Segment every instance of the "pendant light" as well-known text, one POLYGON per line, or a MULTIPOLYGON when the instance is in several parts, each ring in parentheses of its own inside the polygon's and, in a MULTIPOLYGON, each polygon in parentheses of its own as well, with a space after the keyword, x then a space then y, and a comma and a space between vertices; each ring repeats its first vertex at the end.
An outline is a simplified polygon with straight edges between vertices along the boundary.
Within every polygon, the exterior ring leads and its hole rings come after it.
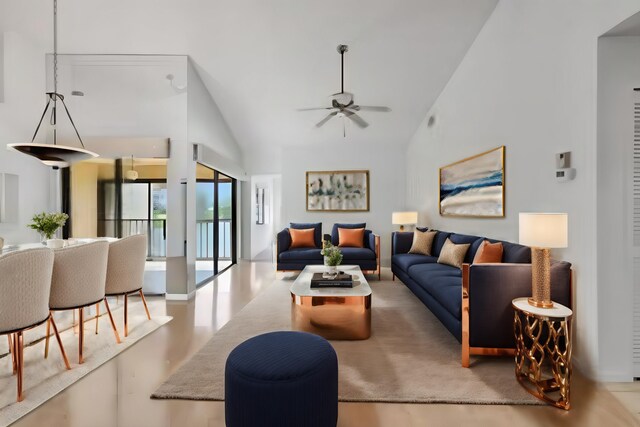
POLYGON ((134 168, 134 158, 132 154, 131 159, 131 169, 126 171, 125 175, 126 179, 132 181, 136 181, 138 178, 138 173, 134 168))
POLYGON ((44 164, 55 169, 67 167, 72 163, 92 158, 99 157, 96 153, 86 150, 83 142, 67 107, 64 101, 64 96, 58 93, 57 88, 58 67, 57 48, 57 0, 53 0, 54 53, 53 54, 54 92, 46 92, 47 98, 47 103, 35 131, 30 143, 7 144, 8 147, 20 152, 37 158, 44 164), (57 119, 58 101, 62 105, 67 116, 73 128, 82 148, 60 145, 57 144, 57 119), (53 129, 53 144, 44 143, 34 143, 36 138, 49 109, 51 109, 50 116, 50 123, 53 129))

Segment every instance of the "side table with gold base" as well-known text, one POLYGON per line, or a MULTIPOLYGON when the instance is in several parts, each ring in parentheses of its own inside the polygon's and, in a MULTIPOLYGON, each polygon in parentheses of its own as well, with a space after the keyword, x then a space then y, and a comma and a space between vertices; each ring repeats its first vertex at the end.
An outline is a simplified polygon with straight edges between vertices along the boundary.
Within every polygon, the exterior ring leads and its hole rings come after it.
POLYGON ((571 326, 572 310, 555 302, 552 308, 541 308, 530 305, 525 297, 512 300, 512 305, 514 309, 514 331, 516 343, 515 371, 516 377, 521 385, 530 393, 540 399, 552 405, 565 410, 570 410, 570 388, 572 343, 571 342, 571 326))

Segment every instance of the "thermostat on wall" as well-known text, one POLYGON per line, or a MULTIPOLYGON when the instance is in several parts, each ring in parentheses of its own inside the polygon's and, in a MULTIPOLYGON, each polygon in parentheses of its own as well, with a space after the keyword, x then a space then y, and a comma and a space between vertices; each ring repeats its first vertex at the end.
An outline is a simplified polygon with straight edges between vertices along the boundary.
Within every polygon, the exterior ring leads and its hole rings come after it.
POLYGON ((566 182, 574 179, 576 175, 576 171, 575 168, 571 168, 571 152, 565 152, 556 154, 556 178, 558 182, 566 182))
POLYGON ((576 175, 576 170, 573 168, 562 168, 564 169, 560 169, 556 170, 556 177, 557 181, 562 182, 564 182, 569 181, 574 179, 576 175))

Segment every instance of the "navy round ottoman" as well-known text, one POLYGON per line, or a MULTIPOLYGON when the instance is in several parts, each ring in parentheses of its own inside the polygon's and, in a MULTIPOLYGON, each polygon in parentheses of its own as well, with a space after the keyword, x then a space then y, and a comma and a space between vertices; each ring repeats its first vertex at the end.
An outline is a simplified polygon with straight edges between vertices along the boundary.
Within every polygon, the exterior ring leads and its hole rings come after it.
POLYGON ((230 354, 226 362, 225 379, 225 418, 227 427, 335 427, 337 423, 338 407, 338 367, 336 353, 328 341, 319 336, 303 332, 283 331, 263 334, 252 338, 237 346, 230 354))

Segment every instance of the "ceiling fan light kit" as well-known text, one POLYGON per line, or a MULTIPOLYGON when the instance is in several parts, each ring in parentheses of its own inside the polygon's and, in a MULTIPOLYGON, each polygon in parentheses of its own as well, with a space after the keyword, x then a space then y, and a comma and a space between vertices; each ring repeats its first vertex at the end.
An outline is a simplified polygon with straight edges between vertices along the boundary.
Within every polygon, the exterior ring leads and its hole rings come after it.
MULTIPOLYGON (((45 107, 30 143, 8 144, 7 147, 21 153, 29 155, 39 159, 42 163, 55 169, 67 167, 71 164, 83 160, 98 157, 98 154, 85 149, 83 142, 67 107, 64 101, 64 96, 57 92, 57 0, 53 0, 54 36, 54 92, 46 92, 47 98, 47 102, 45 107), (60 102, 69 121, 73 128, 82 148, 59 145, 57 143, 57 116, 58 102, 60 102), (53 144, 34 143, 44 119, 51 108, 50 123, 53 129, 53 144)), ((85 95, 78 91, 72 94, 80 96, 85 95)))
POLYGON ((346 131, 345 120, 349 120, 361 128, 365 128, 370 125, 355 112, 361 111, 384 112, 392 111, 389 107, 377 106, 362 106, 354 104, 354 94, 344 91, 344 54, 349 50, 348 45, 341 44, 337 46, 337 50, 341 57, 341 91, 331 95, 331 107, 308 108, 298 109, 298 111, 333 110, 328 115, 315 125, 317 128, 321 127, 333 117, 341 118, 343 122, 343 136, 346 137, 346 131))

